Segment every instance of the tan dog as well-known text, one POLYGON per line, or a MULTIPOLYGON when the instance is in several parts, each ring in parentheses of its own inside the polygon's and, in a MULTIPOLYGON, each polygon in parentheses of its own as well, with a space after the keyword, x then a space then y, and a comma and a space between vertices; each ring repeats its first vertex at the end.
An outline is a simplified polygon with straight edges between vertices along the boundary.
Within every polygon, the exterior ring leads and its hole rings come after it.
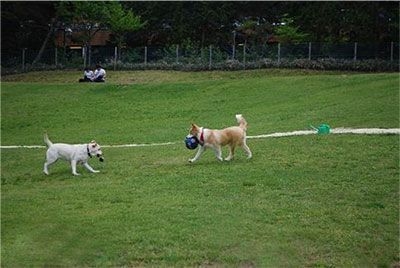
POLYGON ((213 148, 216 156, 218 160, 223 161, 221 147, 227 145, 228 145, 229 149, 229 155, 224 159, 229 162, 234 156, 235 148, 240 145, 246 153, 249 160, 252 156, 252 154, 246 143, 246 137, 247 123, 244 117, 239 113, 236 117, 239 126, 234 126, 230 127, 220 130, 213 130, 197 126, 196 124, 192 124, 190 131, 190 135, 196 136, 199 141, 200 146, 194 158, 190 159, 189 162, 194 162, 198 160, 206 148, 213 148))

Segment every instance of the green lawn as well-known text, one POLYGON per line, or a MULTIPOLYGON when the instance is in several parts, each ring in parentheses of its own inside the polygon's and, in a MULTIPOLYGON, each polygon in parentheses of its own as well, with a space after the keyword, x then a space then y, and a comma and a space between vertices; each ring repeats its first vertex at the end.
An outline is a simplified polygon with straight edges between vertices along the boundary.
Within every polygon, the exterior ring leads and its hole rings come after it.
POLYGON ((1 154, 1 255, 2 267, 71 266, 175 266, 294 267, 317 266, 354 267, 392 266, 399 263, 399 137, 394 135, 321 135, 247 140, 254 157, 249 161, 240 150, 232 162, 218 163, 211 151, 207 151, 199 161, 193 164, 186 162, 196 153, 184 147, 183 140, 192 122, 211 128, 220 128, 235 124, 235 113, 243 113, 249 123, 248 135, 307 129, 310 124, 328 123, 332 127, 399 128, 399 74, 373 74, 302 72, 261 70, 238 72, 109 72, 107 84, 78 84, 79 72, 35 73, 1 78, 1 145, 43 145, 42 132, 47 129, 52 142, 85 143, 95 138, 102 145, 138 143, 178 142, 171 145, 150 147, 104 148, 106 162, 90 161, 91 165, 102 173, 91 174, 79 167, 80 177, 73 177, 68 163, 60 161, 50 167, 50 177, 42 173, 45 149, 2 149, 1 154))

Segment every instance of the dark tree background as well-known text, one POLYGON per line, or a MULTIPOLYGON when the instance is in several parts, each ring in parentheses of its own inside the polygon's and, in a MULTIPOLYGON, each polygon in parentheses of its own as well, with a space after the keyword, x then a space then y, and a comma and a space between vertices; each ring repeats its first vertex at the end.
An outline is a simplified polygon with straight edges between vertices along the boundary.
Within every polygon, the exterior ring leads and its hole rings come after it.
MULTIPOLYGON (((244 40, 261 44, 273 36, 279 40, 279 34, 286 31, 287 35, 281 42, 299 41, 295 37, 291 38, 289 34, 306 37, 307 41, 336 43, 345 42, 363 42, 368 43, 399 42, 399 3, 388 1, 349 2, 349 1, 322 2, 244 1, 223 2, 209 1, 182 1, 172 2, 162 1, 158 2, 148 1, 120 2, 123 7, 132 11, 146 23, 140 30, 130 33, 126 37, 126 46, 131 47, 137 47, 147 45, 165 46, 175 44, 189 43, 201 47, 211 45, 229 45, 232 41, 232 34, 235 33, 239 41, 244 40), (291 24, 281 25, 285 21, 291 24)), ((57 11, 58 2, 23 2, 1 1, 1 47, 2 53, 7 53, 24 48, 40 49, 52 26, 63 23, 57 11)), ((47 47, 54 46, 54 42, 48 42, 47 47)))
POLYGON ((52 20, 55 16, 54 2, 38 2, 34 1, 30 2, 13 2, 1 1, 1 46, 2 52, 16 49, 27 48, 32 48, 39 49, 47 35, 52 20))

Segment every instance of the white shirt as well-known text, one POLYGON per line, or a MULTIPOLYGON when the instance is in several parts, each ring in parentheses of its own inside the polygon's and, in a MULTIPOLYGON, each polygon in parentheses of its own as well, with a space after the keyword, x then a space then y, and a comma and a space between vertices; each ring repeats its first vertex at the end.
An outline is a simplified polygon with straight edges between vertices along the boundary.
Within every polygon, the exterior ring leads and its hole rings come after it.
POLYGON ((106 73, 104 69, 100 68, 98 69, 96 69, 94 73, 94 79, 99 78, 97 77, 103 76, 104 79, 106 77, 106 73))
POLYGON ((94 75, 93 71, 91 70, 86 71, 85 69, 84 74, 84 76, 90 79, 93 79, 94 75))

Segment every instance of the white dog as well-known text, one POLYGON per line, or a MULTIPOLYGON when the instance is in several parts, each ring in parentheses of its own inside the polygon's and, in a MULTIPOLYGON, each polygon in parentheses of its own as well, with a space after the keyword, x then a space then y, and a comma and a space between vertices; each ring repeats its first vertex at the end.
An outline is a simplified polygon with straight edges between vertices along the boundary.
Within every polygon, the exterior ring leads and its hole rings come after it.
POLYGON ((196 136, 199 141, 200 146, 194 158, 190 159, 189 162, 194 162, 199 159, 202 154, 206 148, 213 148, 216 156, 218 160, 223 161, 221 147, 227 145, 228 145, 229 149, 229 155, 224 160, 229 161, 234 158, 234 153, 236 146, 241 146, 246 153, 249 160, 252 156, 252 154, 246 143, 246 137, 247 123, 244 117, 239 113, 236 117, 239 126, 234 126, 230 127, 220 130, 213 130, 202 127, 197 126, 196 124, 192 124, 190 131, 190 135, 196 136))
POLYGON ((89 156, 91 159, 92 155, 96 155, 102 163, 104 161, 103 154, 99 145, 94 141, 87 144, 76 144, 74 145, 62 143, 57 143, 53 144, 49 139, 46 132, 44 135, 44 141, 48 148, 46 155, 46 160, 43 171, 47 175, 49 176, 48 167, 59 159, 62 159, 70 162, 72 169, 72 175, 80 175, 76 170, 76 165, 81 164, 87 169, 91 172, 96 173, 100 172, 97 170, 95 170, 87 163, 89 156))

